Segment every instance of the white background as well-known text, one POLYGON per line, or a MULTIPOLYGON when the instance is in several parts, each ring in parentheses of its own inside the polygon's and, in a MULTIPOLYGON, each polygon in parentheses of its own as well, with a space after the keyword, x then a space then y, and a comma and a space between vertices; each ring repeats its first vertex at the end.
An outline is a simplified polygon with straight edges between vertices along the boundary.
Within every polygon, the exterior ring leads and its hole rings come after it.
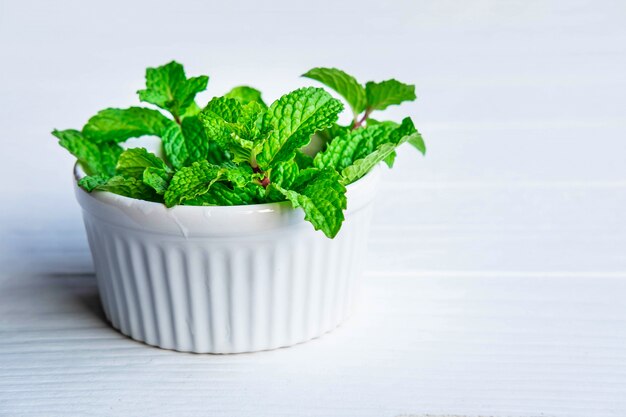
POLYGON ((352 415, 446 414, 516 416, 622 416, 626 414, 626 313, 623 300, 626 295, 626 3, 621 1, 276 1, 0 1, 0 385, 0 415, 144 415, 175 415, 184 408, 189 415, 352 415), (98 309, 91 264, 71 186, 72 159, 49 133, 54 128, 80 128, 98 109, 139 104, 134 92, 142 87, 145 67, 161 65, 174 58, 185 65, 188 75, 210 75, 206 100, 244 82, 262 90, 267 102, 298 86, 315 84, 298 76, 314 66, 338 66, 363 81, 396 78, 416 85, 418 101, 389 109, 389 118, 412 117, 427 141, 428 153, 424 159, 410 148, 402 149, 395 169, 387 173, 374 222, 365 292, 369 307, 347 328, 310 344, 267 354, 209 359, 154 350, 125 340, 89 311, 98 309), (276 385, 271 392, 263 387, 267 380, 276 385))

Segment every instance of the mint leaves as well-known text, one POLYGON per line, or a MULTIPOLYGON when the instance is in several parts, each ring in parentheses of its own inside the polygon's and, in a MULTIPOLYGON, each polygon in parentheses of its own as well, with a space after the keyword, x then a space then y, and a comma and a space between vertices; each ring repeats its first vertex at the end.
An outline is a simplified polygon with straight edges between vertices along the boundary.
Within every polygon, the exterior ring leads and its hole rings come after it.
POLYGON ((293 91, 266 105, 260 91, 248 86, 235 87, 222 97, 215 97, 201 108, 196 102, 196 95, 207 88, 208 76, 187 77, 181 64, 173 62, 146 70, 146 87, 138 91, 139 99, 158 108, 132 107, 124 109, 110 108, 101 111, 87 121, 82 130, 56 130, 52 132, 62 146, 75 156, 87 175, 78 182, 85 191, 107 191, 127 197, 160 203, 170 207, 177 205, 242 205, 289 201, 294 208, 302 208, 307 221, 331 239, 339 233, 347 206, 346 186, 364 176, 381 161, 392 167, 398 145, 409 143, 423 154, 426 150, 425 143, 409 117, 400 123, 370 119, 371 113, 415 98, 414 86, 391 80, 361 84, 352 76, 336 68, 314 68, 303 75, 324 84, 340 95, 352 109, 354 116, 350 127, 336 124, 344 105, 322 88, 308 87, 293 91), (143 148, 123 148, 122 144, 128 139, 147 135, 160 138, 164 155, 159 156, 143 148), (316 140, 307 148, 314 136, 316 140))
POLYGON ((354 77, 336 68, 319 68, 313 69, 302 75, 318 81, 339 93, 350 105, 353 111, 354 117, 352 128, 360 127, 368 118, 371 113, 376 110, 383 110, 392 105, 397 105, 407 101, 412 101, 416 99, 415 90, 415 86, 402 83, 394 79, 387 80, 382 82, 367 82, 364 86, 357 81, 354 77), (363 112, 361 117, 358 116, 363 112))
POLYGON ((331 126, 337 121, 339 112, 343 109, 343 105, 322 89, 316 88, 303 88, 285 95, 271 105, 267 111, 263 120, 263 130, 270 132, 267 138, 262 145, 257 160, 260 168, 268 169, 280 162, 287 161, 293 159, 297 150, 308 144, 313 133, 331 126))
POLYGON ((178 123, 183 115, 193 105, 196 94, 207 89, 208 77, 204 76, 194 77, 187 79, 182 65, 173 61, 165 65, 155 68, 148 68, 146 71, 146 89, 139 90, 138 94, 141 101, 150 103, 170 112, 178 123))
POLYGON ((314 68, 302 75, 318 81, 334 90, 346 100, 352 109, 355 116, 364 111, 367 105, 366 94, 365 88, 352 76, 336 68, 314 68))

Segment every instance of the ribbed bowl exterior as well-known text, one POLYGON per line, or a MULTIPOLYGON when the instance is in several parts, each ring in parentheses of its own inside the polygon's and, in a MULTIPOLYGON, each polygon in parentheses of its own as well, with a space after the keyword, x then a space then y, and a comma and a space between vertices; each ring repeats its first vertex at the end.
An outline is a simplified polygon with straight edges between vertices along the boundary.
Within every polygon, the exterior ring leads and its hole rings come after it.
MULTIPOLYGON (((293 345, 319 336, 333 329, 348 317, 353 308, 364 258, 371 213, 371 196, 354 198, 360 202, 356 208, 349 207, 342 229, 335 239, 329 239, 305 222, 302 213, 279 204, 258 205, 245 218, 246 223, 258 213, 264 213, 250 232, 236 228, 237 219, 221 218, 229 208, 208 208, 186 206, 175 221, 178 231, 158 230, 142 221, 145 217, 157 222, 163 215, 161 226, 172 218, 171 209, 135 206, 149 203, 105 193, 88 194, 77 187, 77 197, 81 204, 88 238, 95 266, 100 296, 106 316, 113 326, 132 338, 161 348, 200 353, 234 353, 258 351, 293 345), (224 228, 224 221, 234 223, 233 228, 215 233, 214 216, 224 228), (205 210, 203 218, 188 209, 205 210), (198 226, 198 218, 209 219, 198 226), (197 219, 184 218, 189 213, 197 219)), ((369 185, 360 193, 373 191, 369 185)))

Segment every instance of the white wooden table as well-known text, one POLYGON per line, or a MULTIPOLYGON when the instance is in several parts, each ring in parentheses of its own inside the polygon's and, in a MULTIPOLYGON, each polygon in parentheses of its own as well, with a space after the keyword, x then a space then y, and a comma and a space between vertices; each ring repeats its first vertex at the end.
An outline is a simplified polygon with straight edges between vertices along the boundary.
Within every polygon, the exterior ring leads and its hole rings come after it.
POLYGON ((626 125, 624 118, 626 83, 626 9, 621 1, 441 2, 386 2, 365 0, 302 2, 220 2, 121 0, 94 3, 0 0, 0 379, 0 417, 144 416, 288 417, 316 416, 626 417, 626 125), (417 83, 419 102, 389 111, 391 116, 413 115, 430 148, 424 160, 405 148, 386 178, 377 203, 359 312, 343 326, 316 341, 277 351, 226 356, 184 354, 152 348, 119 335, 103 319, 79 211, 69 187, 71 160, 47 133, 53 128, 78 127, 101 107, 136 105, 133 92, 141 87, 143 68, 174 58, 186 63, 192 76, 207 71, 212 77, 206 99, 244 81, 261 88, 269 99, 306 83, 296 76, 313 66, 336 65, 367 79, 396 78, 417 83))
POLYGON ((626 206, 626 186, 584 188, 576 187, 412 187, 389 184, 379 200, 371 244, 371 261, 364 279, 360 312, 338 330, 309 343, 269 352, 223 356, 185 354, 161 350, 130 340, 109 327, 103 317, 79 218, 65 224, 25 230, 24 226, 3 225, 12 245, 4 247, 0 288, 0 415, 92 416, 330 416, 460 415, 465 416, 622 416, 626 414, 626 274, 624 254, 626 227, 616 222, 617 211, 626 206), (409 193, 415 197, 407 209, 416 214, 400 226, 394 219, 397 206, 409 193), (515 209, 510 209, 510 198, 516 199, 515 209))

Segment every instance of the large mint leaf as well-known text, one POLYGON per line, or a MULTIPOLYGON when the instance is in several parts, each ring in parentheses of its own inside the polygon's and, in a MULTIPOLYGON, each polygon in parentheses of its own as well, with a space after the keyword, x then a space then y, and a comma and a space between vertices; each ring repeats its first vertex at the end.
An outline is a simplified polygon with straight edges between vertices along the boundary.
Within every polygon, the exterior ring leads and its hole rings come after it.
POLYGON ((132 198, 156 202, 162 202, 161 197, 151 188, 145 184, 142 180, 131 177, 114 176, 105 181, 103 177, 91 178, 87 177, 80 180, 79 184, 88 191, 106 191, 132 198))
POLYGON ((97 175, 114 176, 117 161, 123 149, 115 143, 109 142, 95 143, 88 140, 80 131, 69 129, 61 131, 55 130, 51 133, 59 139, 59 144, 66 149, 77 158, 82 167, 88 175, 97 175))
POLYGON ((365 109, 366 105, 366 95, 365 88, 352 76, 339 69, 333 68, 313 68, 302 76, 319 81, 335 91, 343 97, 348 103, 352 109, 355 117, 365 109))
POLYGON ((146 135, 152 135, 161 137, 166 158, 175 168, 180 168, 188 164, 190 156, 186 141, 180 126, 176 123, 162 114, 158 111, 139 107, 132 107, 125 109, 116 109, 112 108, 104 110, 92 117, 83 128, 83 134, 90 140, 95 142, 112 141, 121 142, 133 137, 138 137, 146 135))
POLYGON ((259 203, 262 192, 262 186, 250 183, 242 187, 236 187, 220 182, 215 182, 206 193, 185 202, 186 205, 205 205, 222 206, 245 205, 259 203))
POLYGON ((116 168, 116 173, 125 177, 133 177, 142 180, 145 169, 150 167, 160 169, 164 171, 169 171, 169 170, 164 161, 144 148, 133 148, 125 150, 120 156, 116 168))
POLYGON ((350 165, 344 168, 341 172, 344 184, 352 183, 365 175, 375 166, 382 161, 389 158, 394 152, 396 147, 406 142, 419 135, 410 118, 405 118, 399 126, 390 132, 388 136, 382 141, 373 142, 375 147, 374 150, 361 158, 356 160, 350 165))
POLYGON ((164 130, 173 122, 158 111, 139 107, 131 107, 126 109, 109 108, 101 111, 91 118, 83 128, 83 134, 90 140, 97 143, 114 141, 121 142, 130 138, 150 135, 161 136, 164 130))
POLYGON ((296 190, 289 190, 273 184, 271 186, 284 195, 291 203, 293 207, 302 207, 305 213, 305 219, 312 223, 316 230, 321 230, 327 237, 332 238, 336 236, 340 229, 344 218, 343 210, 346 209, 347 204, 345 187, 341 184, 339 175, 334 169, 316 170, 306 183, 296 190))
POLYGON ((189 158, 189 154, 184 136, 180 126, 172 121, 164 130, 161 135, 162 144, 166 157, 175 169, 179 169, 187 165, 189 158))
POLYGON ((331 126, 337 120, 339 112, 343 109, 343 105, 324 90, 319 88, 303 88, 292 92, 282 97, 271 105, 264 117, 262 131, 271 133, 264 142, 256 158, 258 164, 262 169, 266 170, 280 162, 293 159, 296 151, 310 142, 311 135, 317 131, 331 126))
POLYGON ((197 116, 184 118, 181 125, 182 132, 185 142, 188 155, 188 164, 200 160, 207 159, 209 149, 209 139, 203 124, 197 116))
POLYGON ((402 83, 394 79, 390 79, 379 83, 375 82, 370 82, 366 83, 367 108, 371 110, 383 110, 391 105, 396 105, 406 101, 412 101, 416 99, 415 90, 415 86, 402 83))
POLYGON ((196 94, 206 89, 208 82, 208 77, 204 76, 194 77, 187 79, 182 65, 174 61, 156 68, 148 68, 146 71, 146 89, 137 91, 141 101, 148 102, 171 112, 175 119, 179 120, 181 116, 185 115, 186 110, 193 105, 196 94))
POLYGON ((247 86, 239 86, 235 87, 223 96, 229 98, 235 99, 243 104, 247 104, 251 102, 259 103, 262 107, 266 108, 267 106, 262 99, 262 93, 258 90, 254 88, 247 86))

